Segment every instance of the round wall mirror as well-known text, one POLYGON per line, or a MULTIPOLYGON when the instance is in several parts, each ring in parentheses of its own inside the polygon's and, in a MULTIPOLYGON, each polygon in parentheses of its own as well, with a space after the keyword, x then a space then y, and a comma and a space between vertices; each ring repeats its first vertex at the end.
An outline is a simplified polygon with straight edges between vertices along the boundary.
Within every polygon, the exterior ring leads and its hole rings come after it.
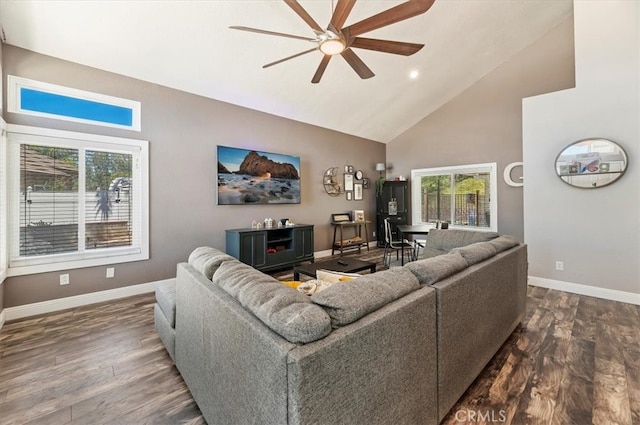
POLYGON ((555 169, 558 176, 566 183, 572 186, 582 188, 599 188, 612 183, 621 177, 627 168, 627 156, 623 148, 611 140, 600 138, 592 138, 576 141, 562 150, 555 161, 555 169))

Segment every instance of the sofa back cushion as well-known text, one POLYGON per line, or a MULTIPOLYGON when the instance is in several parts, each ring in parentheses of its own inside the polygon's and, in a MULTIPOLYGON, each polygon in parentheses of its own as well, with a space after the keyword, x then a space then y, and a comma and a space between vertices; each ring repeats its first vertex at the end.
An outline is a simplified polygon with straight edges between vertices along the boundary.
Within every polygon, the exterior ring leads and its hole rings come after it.
POLYGON ((328 288, 311 296, 313 302, 324 307, 331 318, 331 325, 335 328, 349 324, 370 313, 420 287, 418 280, 409 270, 401 267, 394 267, 390 269, 372 274, 368 274, 353 280, 337 282, 328 288))
POLYGON ((473 243, 489 241, 500 236, 495 232, 476 231, 456 229, 431 229, 427 237, 423 257, 427 258, 448 253, 451 249, 468 245, 473 243))
POLYGON ((489 243, 495 247, 497 252, 498 253, 519 245, 518 240, 512 236, 507 235, 503 235, 495 239, 490 240, 489 243))
POLYGON ((247 265, 236 260, 223 262, 215 272, 212 281, 237 300, 246 309, 252 313, 270 328, 292 343, 307 343, 323 338, 331 332, 331 323, 328 314, 319 306, 312 303, 308 297, 289 287, 284 285, 275 279, 247 265))
POLYGON ((467 267, 469 263, 458 253, 450 253, 410 262, 404 266, 416 276, 421 285, 430 285, 447 277, 467 267))
POLYGON ((472 244, 453 249, 449 252, 452 254, 458 254, 462 256, 466 261, 470 265, 476 264, 487 259, 496 255, 496 248, 489 242, 478 242, 472 244))
POLYGON ((233 257, 217 249, 209 247, 197 247, 189 256, 188 261, 194 268, 204 275, 207 279, 211 280, 214 273, 217 269, 224 261, 237 260, 233 257))

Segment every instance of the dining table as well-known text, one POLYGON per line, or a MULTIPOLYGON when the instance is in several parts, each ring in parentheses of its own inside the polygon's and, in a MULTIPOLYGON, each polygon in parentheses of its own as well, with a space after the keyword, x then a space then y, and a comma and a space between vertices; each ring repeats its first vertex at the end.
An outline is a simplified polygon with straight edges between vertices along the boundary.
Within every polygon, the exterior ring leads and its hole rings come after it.
MULTIPOLYGON (((410 235, 413 237, 416 235, 427 235, 431 229, 435 228, 435 226, 431 224, 417 224, 413 225, 405 224, 397 224, 396 227, 398 231, 398 239, 402 241, 406 238, 404 237, 410 235)), ((404 265, 404 249, 402 253, 401 265, 404 265)))

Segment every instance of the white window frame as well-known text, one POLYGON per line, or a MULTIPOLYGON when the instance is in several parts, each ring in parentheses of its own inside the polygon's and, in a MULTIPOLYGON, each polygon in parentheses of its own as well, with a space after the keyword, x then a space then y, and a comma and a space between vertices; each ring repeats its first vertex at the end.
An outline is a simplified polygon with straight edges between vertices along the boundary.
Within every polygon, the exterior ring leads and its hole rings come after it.
POLYGON ((481 231, 497 231, 498 227, 498 220, 497 177, 497 163, 483 163, 475 164, 417 169, 411 170, 412 204, 412 224, 434 224, 422 222, 421 211, 421 178, 427 176, 448 174, 483 173, 490 172, 490 200, 491 198, 490 210, 491 218, 489 227, 481 227, 461 225, 450 225, 451 228, 470 229, 481 231))
POLYGON ((141 102, 72 88, 71 88, 15 76, 7 75, 7 108, 8 112, 67 121, 83 123, 100 126, 118 128, 136 131, 141 131, 141 102), (22 108, 21 95, 20 97, 21 88, 25 88, 48 94, 59 95, 81 100, 95 102, 106 105, 116 106, 130 110, 132 114, 132 121, 131 125, 124 125, 96 120, 79 118, 60 114, 56 114, 34 111, 22 108))
POLYGON ((0 196, 0 284, 7 278, 8 251, 7 228, 7 215, 8 211, 7 204, 7 158, 6 154, 7 136, 6 122, 0 117, 0 196))
MULTIPOLYGON (((8 248, 9 253, 7 275, 14 276, 137 261, 149 259, 149 188, 148 141, 130 139, 9 124, 7 129, 8 133, 8 166, 7 186, 9 211, 8 216, 8 248), (80 243, 78 252, 27 257, 19 256, 19 199, 20 147, 21 143, 55 146, 84 150, 103 150, 113 152, 129 153, 134 155, 132 184, 134 185, 134 193, 139 194, 134 209, 133 232, 133 245, 129 247, 119 247, 84 250, 84 244, 80 243)), ((79 234, 81 240, 84 227, 80 222, 79 234)), ((84 196, 82 186, 79 190, 80 196, 84 196)))

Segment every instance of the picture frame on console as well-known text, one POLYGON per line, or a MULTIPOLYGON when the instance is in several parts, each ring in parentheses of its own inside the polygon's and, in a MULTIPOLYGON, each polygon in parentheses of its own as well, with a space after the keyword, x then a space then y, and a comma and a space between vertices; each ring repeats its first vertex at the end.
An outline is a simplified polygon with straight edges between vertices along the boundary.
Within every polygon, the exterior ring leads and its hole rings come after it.
POLYGON ((238 205, 289 204, 301 204, 301 192, 300 157, 285 154, 217 145, 217 205, 238 205))
POLYGON ((331 214, 331 221, 336 223, 341 222, 346 222, 351 221, 351 218, 348 212, 346 213, 335 213, 331 214))

